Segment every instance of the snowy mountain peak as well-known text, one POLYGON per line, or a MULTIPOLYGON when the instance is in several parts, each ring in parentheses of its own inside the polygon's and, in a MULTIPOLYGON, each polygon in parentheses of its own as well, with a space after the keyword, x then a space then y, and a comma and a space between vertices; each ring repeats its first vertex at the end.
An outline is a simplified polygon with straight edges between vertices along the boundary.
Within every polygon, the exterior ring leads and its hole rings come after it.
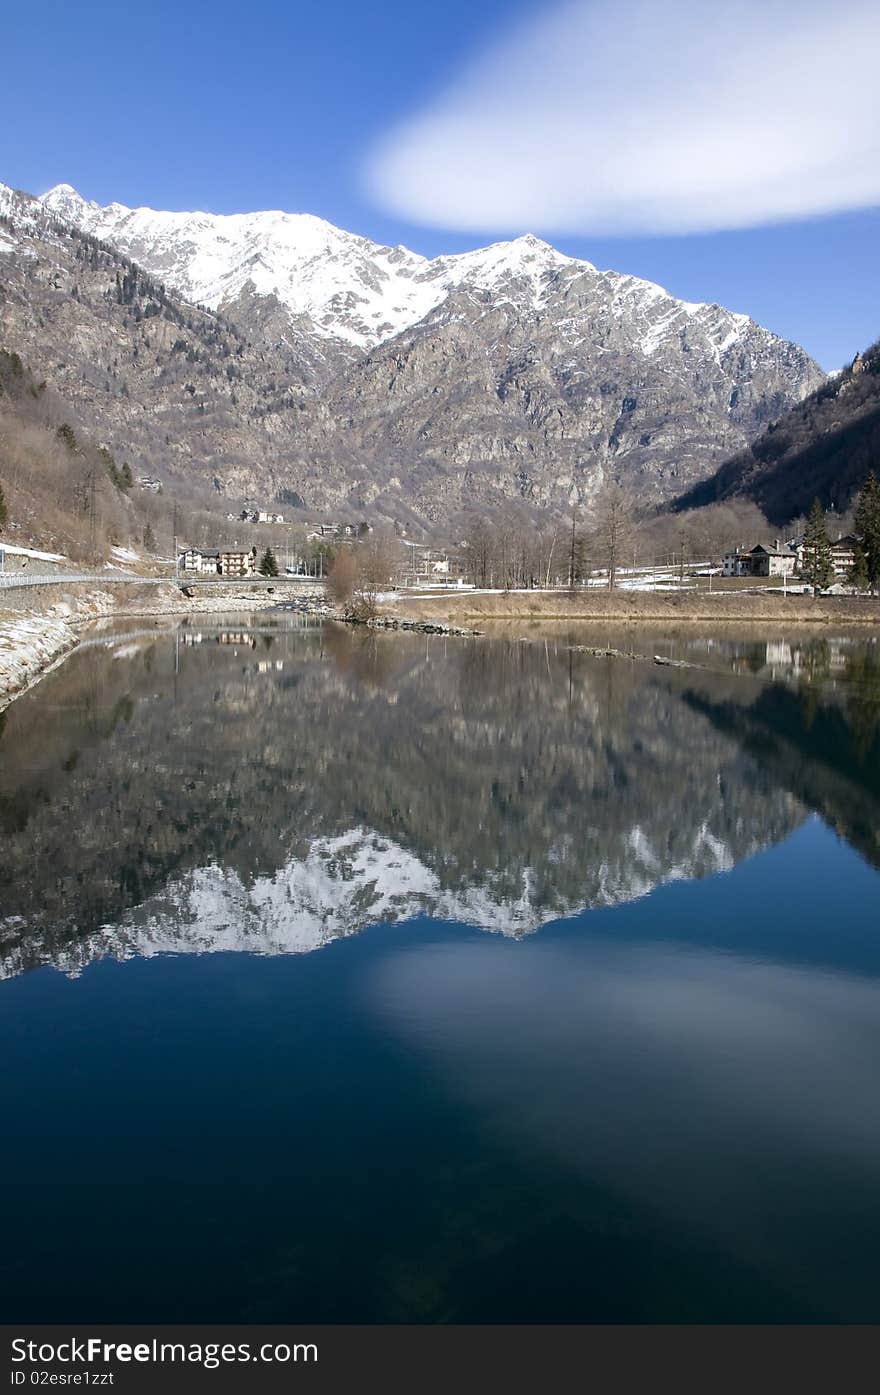
POLYGON ((590 262, 565 255, 532 233, 465 253, 428 259, 403 246, 387 247, 338 228, 315 215, 274 210, 232 214, 162 211, 113 203, 105 207, 83 199, 71 185, 60 184, 41 197, 42 205, 86 232, 107 241, 190 300, 214 309, 230 309, 251 296, 276 299, 294 318, 306 317, 318 335, 358 350, 369 350, 419 323, 456 291, 499 297, 527 315, 541 313, 550 299, 578 277, 603 292, 612 318, 645 321, 633 340, 642 351, 652 355, 665 336, 679 334, 683 318, 697 315, 714 354, 721 354, 747 331, 749 320, 715 306, 693 305, 677 300, 655 284, 614 272, 600 272, 590 262))
POLYGON ((48 209, 59 217, 71 221, 78 221, 84 210, 98 210, 100 206, 95 203, 90 203, 81 197, 74 187, 65 182, 54 187, 41 197, 40 202, 48 209))

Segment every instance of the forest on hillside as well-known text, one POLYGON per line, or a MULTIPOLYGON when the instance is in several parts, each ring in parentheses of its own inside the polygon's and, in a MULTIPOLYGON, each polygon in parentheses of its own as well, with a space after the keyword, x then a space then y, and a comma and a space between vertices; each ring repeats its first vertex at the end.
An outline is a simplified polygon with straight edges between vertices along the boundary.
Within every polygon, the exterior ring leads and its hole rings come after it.
POLYGON ((851 366, 828 380, 764 432, 751 446, 723 464, 715 474, 680 497, 675 508, 685 511, 737 497, 754 501, 774 525, 782 525, 796 515, 807 513, 814 498, 840 513, 848 508, 870 471, 880 469, 880 340, 855 358, 851 366))
POLYGON ((0 487, 3 499, 2 535, 5 541, 28 545, 36 542, 83 565, 96 566, 114 545, 154 545, 154 532, 147 500, 132 500, 134 479, 128 462, 118 462, 110 450, 83 431, 75 415, 44 380, 38 380, 18 354, 0 348, 0 487))

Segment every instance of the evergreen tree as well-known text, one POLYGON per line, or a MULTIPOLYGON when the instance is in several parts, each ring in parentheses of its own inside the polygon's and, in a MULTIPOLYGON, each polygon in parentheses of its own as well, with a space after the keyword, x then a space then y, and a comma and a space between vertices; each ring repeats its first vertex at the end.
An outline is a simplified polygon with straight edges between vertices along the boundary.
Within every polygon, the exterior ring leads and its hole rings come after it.
POLYGON ((8 516, 8 512, 2 487, 0 484, 0 530, 6 524, 8 516))
POLYGON ((880 484, 873 472, 868 477, 860 493, 855 516, 855 531, 859 535, 869 587, 873 591, 880 589, 880 484))
POLYGON ((75 433, 68 423, 64 423, 57 428, 57 436, 71 453, 75 453, 78 448, 77 439, 75 433))
POLYGON ((834 569, 832 552, 825 525, 824 514, 820 501, 815 498, 808 519, 804 536, 803 559, 801 574, 817 593, 831 585, 834 579, 834 569))
POLYGON ((260 561, 258 570, 261 575, 268 577, 277 577, 279 573, 278 565, 271 547, 267 547, 260 561))
POLYGON ((156 548, 156 542, 154 532, 149 521, 143 531, 143 547, 148 552, 155 552, 156 548))
POLYGON ((856 544, 854 550, 854 559, 852 567, 848 571, 847 578, 848 584, 858 590, 868 590, 870 583, 865 554, 860 544, 856 544))

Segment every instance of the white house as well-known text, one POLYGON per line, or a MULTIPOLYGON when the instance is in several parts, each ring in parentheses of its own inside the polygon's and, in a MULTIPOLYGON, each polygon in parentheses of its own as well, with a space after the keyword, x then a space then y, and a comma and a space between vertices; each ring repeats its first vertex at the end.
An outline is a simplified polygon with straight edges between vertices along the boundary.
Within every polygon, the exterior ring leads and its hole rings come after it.
POLYGON ((722 575, 728 577, 768 577, 793 575, 799 559, 796 550, 776 539, 772 545, 757 544, 749 550, 739 549, 726 553, 722 559, 722 575))

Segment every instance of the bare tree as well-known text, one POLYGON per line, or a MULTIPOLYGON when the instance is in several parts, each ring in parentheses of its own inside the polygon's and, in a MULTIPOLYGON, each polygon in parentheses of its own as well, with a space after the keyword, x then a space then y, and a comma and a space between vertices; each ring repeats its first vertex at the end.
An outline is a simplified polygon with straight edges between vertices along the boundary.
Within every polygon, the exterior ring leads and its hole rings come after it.
POLYGON ((351 548, 340 549, 334 557, 327 574, 327 587, 332 597, 344 611, 352 602, 359 580, 359 570, 351 548))
POLYGON ((633 524, 633 509, 631 501, 625 490, 618 483, 610 483, 603 488, 597 500, 595 537, 599 556, 607 571, 609 591, 615 588, 617 572, 622 560, 624 549, 632 536, 633 524))
POLYGON ((469 521, 465 532, 464 541, 466 549, 468 574, 470 579, 475 586, 486 588, 490 582, 493 549, 492 534, 486 519, 475 514, 469 521))
POLYGON ((328 570, 327 587, 349 620, 367 621, 376 617, 379 594, 392 584, 394 574, 401 562, 399 544, 394 537, 375 531, 365 536, 361 542, 340 546, 328 570))
POLYGON ((403 558, 401 543, 391 534, 377 530, 365 535, 356 546, 356 559, 360 576, 360 590, 365 594, 370 594, 374 601, 381 591, 389 589, 393 584, 394 576, 402 570, 403 558))

